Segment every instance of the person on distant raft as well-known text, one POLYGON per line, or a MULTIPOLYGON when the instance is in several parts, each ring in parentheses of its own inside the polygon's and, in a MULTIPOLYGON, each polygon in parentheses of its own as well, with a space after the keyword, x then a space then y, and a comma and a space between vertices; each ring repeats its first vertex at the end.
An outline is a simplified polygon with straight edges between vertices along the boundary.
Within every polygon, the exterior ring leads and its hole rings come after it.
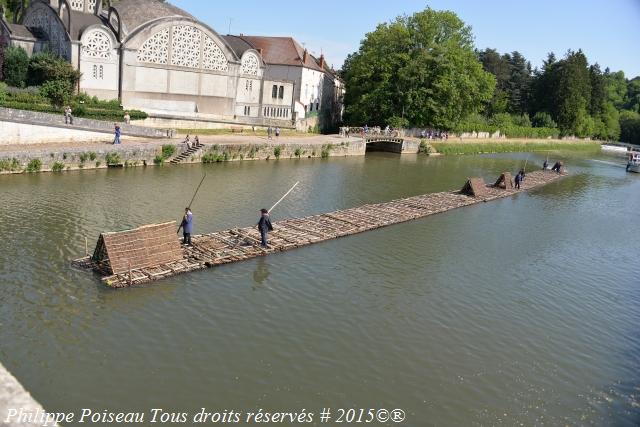
POLYGON ((526 173, 525 173, 524 169, 521 169, 519 173, 521 176, 521 181, 524 181, 526 173))
POLYGON ((183 244, 191 246, 191 235, 193 228, 193 215, 189 207, 187 207, 181 223, 181 226, 183 230, 183 244))
POLYGON ((519 173, 515 176, 515 187, 516 189, 520 189, 520 184, 522 180, 521 172, 517 172, 519 173))
POLYGON ((257 225, 259 231, 261 235, 261 246, 264 248, 269 248, 267 239, 269 231, 273 231, 273 227, 271 223, 269 213, 267 209, 263 208, 260 211, 261 216, 259 221, 257 225))
POLYGON ((543 170, 547 170, 548 168, 548 160, 545 159, 544 163, 543 164, 543 170))

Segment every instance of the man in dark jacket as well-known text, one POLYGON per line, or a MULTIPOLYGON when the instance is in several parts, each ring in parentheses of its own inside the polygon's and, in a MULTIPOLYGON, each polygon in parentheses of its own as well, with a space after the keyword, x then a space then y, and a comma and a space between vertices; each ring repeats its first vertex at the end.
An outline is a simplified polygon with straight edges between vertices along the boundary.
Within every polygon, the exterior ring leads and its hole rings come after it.
POLYGON ((260 210, 261 216, 259 221, 257 225, 261 235, 261 246, 266 249, 268 246, 267 236, 269 231, 273 231, 273 227, 270 220, 269 214, 267 209, 264 208, 260 210))
POLYGON ((193 215, 189 208, 185 208, 185 213, 182 221, 181 226, 183 230, 183 244, 191 246, 191 234, 193 230, 193 215))

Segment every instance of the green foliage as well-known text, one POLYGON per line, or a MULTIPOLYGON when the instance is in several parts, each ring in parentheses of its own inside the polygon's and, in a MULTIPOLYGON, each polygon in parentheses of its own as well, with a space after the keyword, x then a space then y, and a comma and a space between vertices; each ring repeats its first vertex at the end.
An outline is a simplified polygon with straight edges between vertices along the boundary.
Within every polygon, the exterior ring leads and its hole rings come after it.
POLYGON ((165 159, 162 155, 156 155, 153 161, 155 165, 161 165, 164 163, 165 159))
POLYGON ((345 120, 353 125, 366 123, 384 125, 392 118, 400 116, 405 118, 409 124, 421 127, 427 126, 448 129, 472 112, 476 112, 491 98, 495 84, 495 77, 483 70, 472 48, 473 40, 470 27, 466 26, 453 12, 442 12, 428 8, 411 16, 402 16, 391 22, 379 25, 376 30, 366 35, 358 51, 347 58, 343 70, 343 75, 348 89, 345 96, 345 120))
POLYGON ((432 152, 432 148, 427 141, 423 139, 423 140, 420 141, 419 148, 419 153, 429 154, 432 152))
POLYGON ((282 147, 278 146, 276 146, 273 151, 274 155, 277 158, 275 159, 279 159, 281 155, 282 149, 282 147))
POLYGON ((63 170, 64 170, 65 164, 61 162, 54 162, 51 168, 52 171, 55 172, 59 172, 63 170))
POLYGON ((5 102, 6 101, 7 93, 7 87, 6 83, 2 82, 0 82, 0 104, 5 102))
POLYGON ((80 162, 83 163, 87 160, 89 159, 89 154, 84 152, 80 154, 79 157, 80 162))
POLYGON ((98 168, 101 166, 101 162, 100 161, 96 161, 95 165, 97 169, 98 168))
POLYGON ((621 141, 634 144, 640 144, 640 113, 632 111, 624 111, 620 113, 620 128, 621 132, 620 137, 621 141))
POLYGON ((89 158, 92 162, 93 161, 95 160, 97 156, 95 152, 89 152, 89 158))
POLYGON ((68 88, 75 88, 80 78, 80 72, 74 69, 72 65, 64 59, 48 51, 44 51, 33 54, 29 61, 28 68, 28 84, 35 86, 41 85, 52 81, 65 82, 68 88))
POLYGON ((333 144, 325 144, 327 145, 323 145, 321 151, 321 158, 328 158, 332 149, 333 149, 333 144))
POLYGON ((106 155, 105 158, 107 165, 118 165, 122 163, 120 156, 117 152, 111 152, 106 155))
POLYGON ((42 167, 42 161, 39 159, 33 159, 27 164, 26 171, 30 173, 31 173, 40 171, 42 167))
POLYGON ((162 155, 161 157, 165 160, 171 157, 176 151, 176 146, 174 145, 168 144, 162 146, 162 155))
POLYGON ((452 154, 471 154, 490 153, 513 152, 528 152, 558 150, 593 152, 600 152, 600 144, 596 143, 591 143, 559 142, 555 143, 535 142, 507 142, 485 143, 449 142, 433 142, 432 145, 438 153, 447 155, 452 154))
POLYGON ((0 159, 0 171, 16 171, 20 169, 20 162, 15 158, 8 159, 4 158, 6 159, 0 159))
POLYGON ((302 154, 302 149, 298 147, 298 148, 295 149, 294 153, 295 157, 300 158, 302 154))
POLYGON ((72 89, 68 82, 61 80, 53 80, 43 83, 40 87, 40 92, 41 96, 48 99, 53 106, 60 107, 69 103, 72 95, 72 89))
POLYGON ((541 128, 542 127, 552 128, 556 128, 557 126, 556 122, 552 118, 550 114, 546 112, 537 112, 532 119, 532 123, 533 127, 541 128))
POLYGON ((5 81, 8 85, 16 87, 24 87, 26 83, 29 63, 29 58, 25 50, 20 47, 11 46, 6 48, 4 52, 3 71, 2 73, 5 81))

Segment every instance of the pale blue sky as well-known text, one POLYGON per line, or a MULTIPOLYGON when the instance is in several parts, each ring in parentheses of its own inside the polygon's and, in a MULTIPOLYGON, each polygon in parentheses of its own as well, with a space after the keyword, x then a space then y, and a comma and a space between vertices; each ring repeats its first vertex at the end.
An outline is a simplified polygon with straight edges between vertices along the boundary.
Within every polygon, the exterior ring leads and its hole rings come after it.
POLYGON ((403 14, 410 14, 423 9, 428 5, 437 10, 453 10, 472 28, 477 48, 493 47, 503 53, 518 50, 537 67, 551 50, 561 57, 569 49, 583 49, 590 63, 598 62, 603 69, 608 66, 614 71, 623 70, 628 78, 640 75, 640 0, 535 0, 531 1, 517 0, 421 0, 325 0, 318 2, 297 2, 289 0, 243 0, 235 1, 187 0, 169 0, 173 4, 186 10, 222 34, 228 33, 231 18, 231 34, 269 35, 278 36, 291 35, 315 54, 324 53, 330 63, 339 68, 347 54, 357 50, 360 42, 366 33, 375 29, 376 25, 403 14))

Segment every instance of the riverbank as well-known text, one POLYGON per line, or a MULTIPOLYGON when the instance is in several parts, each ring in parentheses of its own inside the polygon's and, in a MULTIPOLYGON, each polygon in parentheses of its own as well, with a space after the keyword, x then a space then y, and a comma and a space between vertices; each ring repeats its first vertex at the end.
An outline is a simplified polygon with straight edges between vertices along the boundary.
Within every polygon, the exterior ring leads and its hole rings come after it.
MULTIPOLYGON (((8 174, 46 172, 58 172, 85 169, 96 169, 116 167, 159 166, 167 163, 188 149, 181 139, 149 140, 137 138, 123 139, 122 144, 114 145, 107 141, 83 143, 71 142, 59 142, 48 144, 21 144, 0 146, 0 174, 8 174)), ((365 143, 359 138, 345 139, 335 135, 292 136, 269 139, 258 134, 232 135, 201 136, 202 148, 183 159, 180 163, 209 163, 248 160, 273 160, 291 158, 320 158, 354 156, 361 156, 365 154, 365 143)))
POLYGON ((498 140, 493 139, 451 140, 444 142, 431 142, 427 145, 432 147, 435 153, 446 155, 473 154, 492 153, 519 152, 534 152, 557 151, 561 150, 568 151, 591 151, 595 152, 600 151, 602 142, 598 141, 568 140, 521 139, 498 140))

